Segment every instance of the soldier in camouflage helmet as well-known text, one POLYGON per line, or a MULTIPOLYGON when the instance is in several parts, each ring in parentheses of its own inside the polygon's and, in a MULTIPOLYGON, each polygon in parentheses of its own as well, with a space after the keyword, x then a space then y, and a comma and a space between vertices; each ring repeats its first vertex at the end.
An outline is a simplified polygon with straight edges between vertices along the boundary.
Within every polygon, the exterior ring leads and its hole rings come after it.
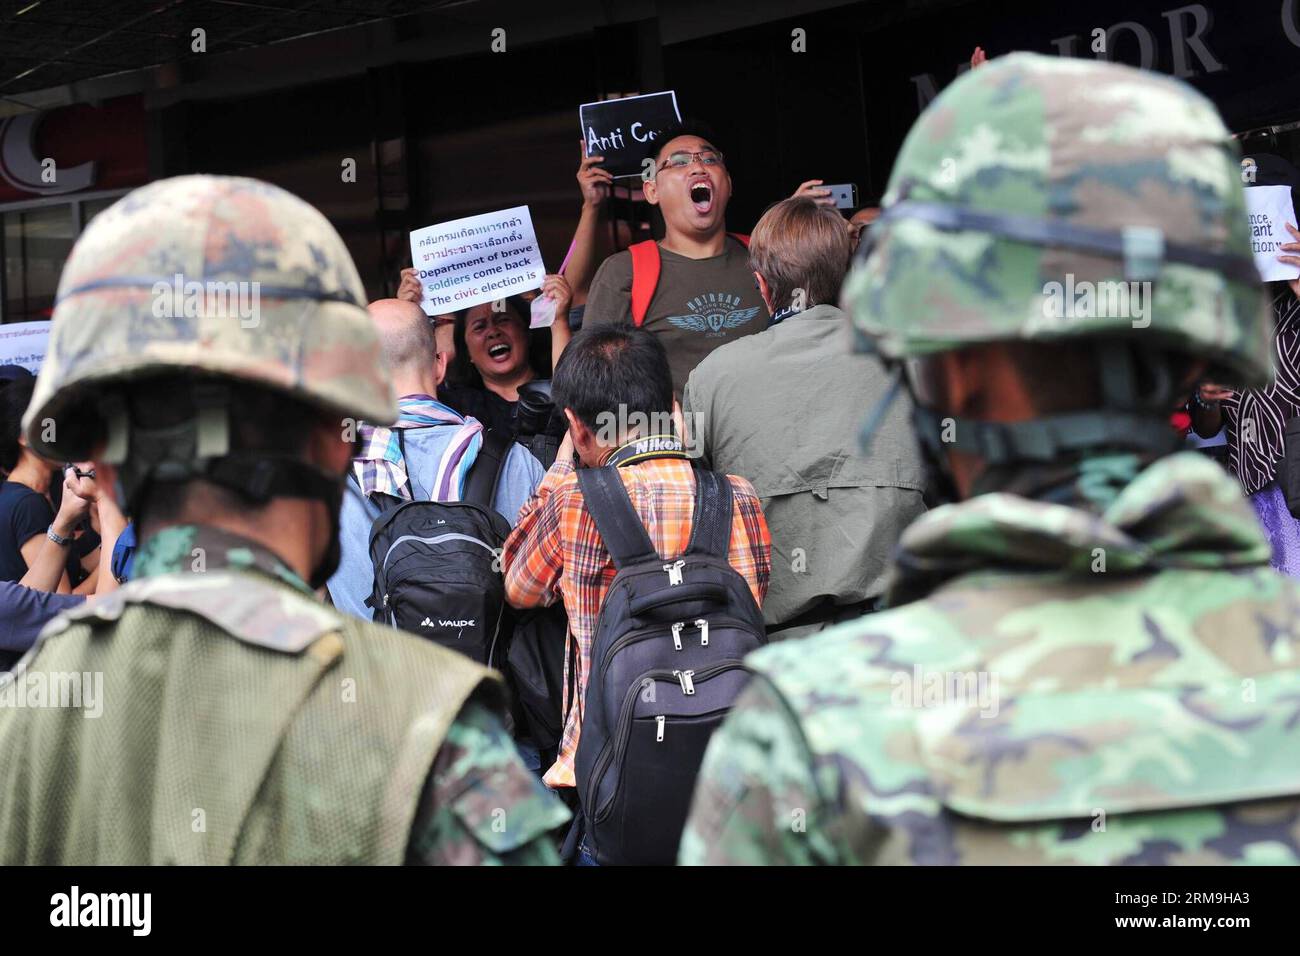
POLYGON ((900 152, 880 219, 843 293, 864 343, 890 361, 918 402, 918 432, 959 499, 918 519, 903 535, 890 590, 891 610, 750 657, 757 676, 710 744, 680 850, 687 863, 954 864, 1296 863, 1300 858, 1300 585, 1269 570, 1270 549, 1234 482, 1207 459, 1176 450, 1168 413, 1207 371, 1243 385, 1260 380, 1267 366, 1267 324, 1249 242, 1235 146, 1211 104, 1180 81, 1116 65, 1018 54, 992 62, 956 80, 919 119, 900 152))
POLYGON ((337 511, 357 420, 390 424, 397 412, 357 273, 340 238, 320 213, 278 188, 251 180, 194 176, 161 181, 136 191, 96 218, 75 246, 61 279, 49 349, 24 426, 34 450, 59 460, 90 459, 134 515, 142 537, 130 584, 52 623, 0 689, 0 864, 295 863, 558 863, 549 835, 569 814, 524 767, 503 727, 503 693, 497 675, 425 641, 340 614, 313 596, 337 560, 337 511))

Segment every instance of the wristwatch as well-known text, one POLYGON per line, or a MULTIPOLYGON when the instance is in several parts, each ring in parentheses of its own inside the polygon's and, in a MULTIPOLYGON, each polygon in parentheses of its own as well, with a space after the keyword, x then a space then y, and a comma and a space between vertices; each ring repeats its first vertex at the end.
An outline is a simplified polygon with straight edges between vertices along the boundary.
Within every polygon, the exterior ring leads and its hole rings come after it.
POLYGON ((1192 401, 1195 406, 1208 411, 1216 411, 1221 408, 1221 404, 1220 400, 1207 401, 1201 397, 1199 387, 1192 392, 1192 401))
POLYGON ((47 530, 47 536, 49 540, 60 546, 66 546, 72 544, 74 539, 72 536, 61 536, 55 532, 52 523, 47 530))

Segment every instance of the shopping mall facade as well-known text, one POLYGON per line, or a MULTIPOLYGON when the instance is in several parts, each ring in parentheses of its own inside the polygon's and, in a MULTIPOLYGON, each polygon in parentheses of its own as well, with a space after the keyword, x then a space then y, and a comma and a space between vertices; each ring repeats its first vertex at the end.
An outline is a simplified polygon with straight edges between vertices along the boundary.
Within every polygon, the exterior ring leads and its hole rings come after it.
MULTIPOLYGON (((407 233, 412 229, 469 214, 528 204, 549 269, 559 264, 577 217, 578 104, 638 92, 674 89, 683 115, 704 119, 717 131, 736 187, 728 224, 746 230, 767 204, 807 178, 856 183, 864 204, 882 192, 893 156, 920 108, 963 69, 977 43, 993 55, 1014 50, 1105 57, 1184 77, 1212 98, 1248 147, 1300 159, 1300 0, 1110 2, 1062 5, 1014 0, 997 4, 951 0, 881 0, 848 4, 743 0, 542 4, 476 2, 400 4, 418 12, 311 31, 313 20, 268 19, 267 24, 204 22, 205 3, 179 5, 163 31, 146 21, 65 54, 55 44, 36 45, 18 77, 0 76, 0 312, 5 323, 48 319, 60 271, 73 241, 91 218, 131 188, 161 177, 193 172, 248 175, 285 186, 321 209, 344 235, 371 296, 391 293, 401 266, 408 264, 407 233), (98 48, 115 52, 114 72, 78 58, 98 48)), ((646 216, 637 194, 622 189, 610 209, 622 243, 646 216)), ((16 17, 0 26, 0 62, 13 63, 16 30, 42 27, 16 17)), ((251 5, 243 16, 255 19, 270 8, 251 5)))

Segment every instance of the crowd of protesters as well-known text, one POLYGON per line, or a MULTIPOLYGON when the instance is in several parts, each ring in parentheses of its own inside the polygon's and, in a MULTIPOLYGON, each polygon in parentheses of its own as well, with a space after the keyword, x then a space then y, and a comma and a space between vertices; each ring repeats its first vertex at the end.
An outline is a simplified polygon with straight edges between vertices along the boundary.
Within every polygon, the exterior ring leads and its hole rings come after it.
MULTIPOLYGON (((495 477, 491 506, 511 529, 499 563, 514 622, 554 610, 538 629, 559 691, 557 732, 547 739, 516 726, 519 750, 533 771, 577 809, 575 770, 597 619, 616 571, 585 503, 574 469, 598 468, 640 438, 679 439, 681 454, 635 460, 617 470, 656 553, 668 560, 684 553, 693 538, 697 465, 727 474, 732 506, 727 559, 764 612, 771 639, 789 638, 868 611, 878 602, 888 556, 901 529, 922 509, 923 473, 909 436, 905 403, 890 411, 885 453, 868 460, 856 449, 854 408, 885 393, 887 376, 877 360, 852 355, 837 297, 866 214, 849 221, 814 179, 768 211, 750 237, 725 231, 731 184, 725 156, 709 129, 693 122, 663 134, 653 147, 654 175, 644 182, 645 199, 662 213, 663 237, 602 258, 603 231, 595 227, 611 181, 598 156, 582 158, 578 176, 584 204, 565 274, 549 274, 538 291, 450 314, 426 316, 414 270, 403 271, 396 298, 373 301, 368 308, 399 405, 399 420, 383 427, 360 422, 338 523, 339 561, 321 594, 340 610, 363 619, 374 617, 372 528, 391 503, 461 500, 490 434, 511 439, 495 477), (530 330, 529 314, 535 296, 549 298, 558 318, 550 329, 530 330), (814 422, 781 413, 794 405, 823 409, 814 422), (652 276, 640 275, 647 253, 656 258, 652 276)), ((0 564, 6 578, 8 664, 34 643, 40 625, 63 609, 114 588, 130 575, 123 554, 134 533, 109 496, 98 495, 90 466, 45 461, 29 450, 18 425, 31 396, 33 378, 18 371, 5 390, 5 467, 0 564)), ((581 834, 573 833, 578 861, 593 860, 581 834)))
MULTIPOLYGON (((620 566, 580 475, 609 465, 665 572, 692 547, 701 521, 700 468, 726 476, 723 556, 761 612, 765 642, 790 641, 880 609, 893 556, 903 531, 936 502, 914 431, 911 403, 876 356, 855 351, 840 296, 852 257, 880 209, 838 210, 815 179, 770 206, 748 235, 726 231, 731 161, 707 126, 685 122, 654 141, 643 196, 662 217, 662 235, 617 252, 604 249, 597 218, 613 181, 596 156, 583 156, 577 176, 584 203, 565 273, 548 275, 537 292, 448 314, 425 315, 415 271, 404 271, 396 295, 368 306, 400 413, 396 423, 360 423, 338 521, 339 562, 319 594, 348 615, 377 621, 375 524, 394 503, 464 500, 478 460, 490 458, 490 435, 508 440, 494 471, 489 504, 510 529, 498 556, 512 621, 546 607, 559 613, 559 628, 542 629, 557 717, 549 736, 519 717, 515 735, 529 768, 574 811, 583 810, 578 774, 598 632, 620 566), (550 300, 557 317, 550 329, 530 330, 530 307, 537 296, 550 300), (879 409, 869 454, 858 443, 864 409, 879 409)), ((50 462, 32 451, 19 425, 35 386, 30 373, 4 368, 0 390, 0 670, 33 645, 41 624, 66 608, 107 593, 128 578, 133 531, 115 501, 97 486, 93 463, 50 462)), ((1228 460, 1273 540, 1275 567, 1300 577, 1300 475, 1294 502, 1286 483, 1288 422, 1300 412, 1299 281, 1275 287, 1275 381, 1265 389, 1241 390, 1201 381, 1187 394, 1191 428, 1201 437, 1226 434, 1228 460), (1241 437, 1245 421, 1266 431, 1261 440, 1241 437)), ((597 862, 586 832, 577 824, 562 835, 576 863, 597 862)), ((1294 232, 1283 261, 1300 264, 1300 232, 1294 232)), ((1285 169, 1277 181, 1300 186, 1285 169)))
MULTIPOLYGON (((379 510, 363 503, 377 489, 409 499, 428 496, 446 440, 416 438, 463 429, 461 414, 516 436, 520 389, 555 370, 546 430, 565 438, 544 476, 537 465, 502 474, 495 506, 516 527, 505 546, 503 564, 509 601, 516 609, 559 604, 567 611, 573 695, 561 702, 564 734, 542 769, 550 787, 571 789, 596 619, 615 571, 573 480, 575 461, 596 468, 645 431, 615 429, 600 435, 599 421, 625 422, 639 412, 680 432, 697 464, 729 474, 735 493, 731 561, 750 585, 774 640, 799 636, 875 609, 890 555, 902 529, 923 510, 924 477, 904 401, 892 406, 876 453, 867 459, 857 448, 857 410, 879 400, 887 388, 886 373, 877 359, 853 354, 837 297, 861 230, 879 211, 870 206, 847 218, 813 179, 767 211, 750 237, 725 230, 731 180, 725 155, 707 126, 688 121, 660 136, 649 154, 655 173, 644 181, 644 198, 662 214, 663 236, 595 263, 598 232, 589 225, 610 184, 598 156, 584 157, 577 175, 585 203, 569 262, 577 276, 548 275, 539 293, 556 301, 556 325, 529 335, 528 300, 521 296, 430 319, 428 325, 454 330, 433 358, 433 340, 418 350, 393 347, 393 299, 371 304, 405 409, 429 402, 424 419, 398 422, 407 442, 434 440, 433 452, 412 451, 413 467, 385 486, 367 477, 350 484, 342 521, 344 559, 329 588, 336 605, 369 616, 361 601, 369 592, 368 531, 379 510), (658 258, 657 281, 645 294, 636 292, 642 251, 658 258)), ((693 486, 691 463, 669 458, 618 470, 659 554, 681 555, 690 536, 693 486)), ((400 470, 398 445, 382 429, 383 448, 367 433, 357 473, 373 475, 372 456, 386 453, 400 470)), ((412 304, 420 299, 419 280, 407 269, 397 295, 412 304)))

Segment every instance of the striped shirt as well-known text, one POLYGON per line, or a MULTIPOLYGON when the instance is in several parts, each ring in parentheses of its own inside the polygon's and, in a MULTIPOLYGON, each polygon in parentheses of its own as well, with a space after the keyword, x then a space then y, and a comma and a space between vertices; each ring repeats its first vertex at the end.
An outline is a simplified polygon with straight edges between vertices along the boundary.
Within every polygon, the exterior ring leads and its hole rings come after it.
POLYGON ((1278 462, 1283 458, 1285 427, 1288 420, 1300 413, 1300 302, 1287 288, 1272 301, 1275 326, 1272 350, 1273 380, 1263 388, 1239 390, 1222 402, 1231 469, 1247 494, 1253 494, 1275 479, 1278 462))
MULTIPOLYGON (((569 618, 569 640, 577 643, 576 701, 562 701, 566 720, 557 761, 543 778, 550 787, 576 787, 574 763, 580 732, 591 653, 600 607, 617 572, 591 517, 587 512, 572 463, 558 458, 520 515, 515 529, 505 543, 503 562, 507 599, 517 607, 547 606, 561 596, 569 618)), ((688 547, 694 507, 695 480, 689 460, 658 458, 617 469, 652 542, 665 561, 676 560, 688 547)), ((747 479, 729 475, 734 494, 729 563, 746 581, 760 607, 767 591, 770 572, 770 538, 758 497, 747 479)), ((567 672, 570 655, 566 646, 565 688, 571 683, 567 672)))

